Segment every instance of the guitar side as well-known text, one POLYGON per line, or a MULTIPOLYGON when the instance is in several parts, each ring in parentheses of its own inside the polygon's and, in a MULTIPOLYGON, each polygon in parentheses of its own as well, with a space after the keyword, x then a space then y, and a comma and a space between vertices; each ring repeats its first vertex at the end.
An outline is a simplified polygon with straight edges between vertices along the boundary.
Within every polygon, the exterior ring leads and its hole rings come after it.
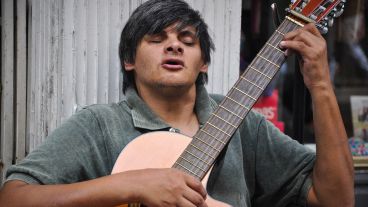
MULTIPOLYGON (((152 132, 139 136, 127 145, 120 154, 113 167, 112 174, 133 170, 153 168, 171 168, 175 162, 193 138, 191 138, 180 134, 168 132, 152 132)), ((216 200, 208 196, 206 202, 209 207, 231 207, 227 204, 216 200)), ((202 185, 206 186, 210 172, 210 170, 202 181, 202 185)), ((119 207, 138 206, 140 204, 124 204, 119 207)))

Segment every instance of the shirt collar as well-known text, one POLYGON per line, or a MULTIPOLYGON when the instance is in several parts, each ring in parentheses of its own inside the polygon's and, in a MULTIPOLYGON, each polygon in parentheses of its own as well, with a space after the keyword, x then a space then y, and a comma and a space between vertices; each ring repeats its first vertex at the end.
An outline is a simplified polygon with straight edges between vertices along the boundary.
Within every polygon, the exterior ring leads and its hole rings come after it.
MULTIPOLYGON (((131 109, 131 111, 134 127, 151 130, 162 130, 171 127, 166 123, 153 112, 148 106, 139 96, 134 88, 131 87, 126 90, 126 99, 128 104, 131 109)), ((214 101, 210 98, 205 88, 202 84, 197 87, 195 109, 200 126, 203 125, 207 120, 213 111, 215 107, 214 101)))

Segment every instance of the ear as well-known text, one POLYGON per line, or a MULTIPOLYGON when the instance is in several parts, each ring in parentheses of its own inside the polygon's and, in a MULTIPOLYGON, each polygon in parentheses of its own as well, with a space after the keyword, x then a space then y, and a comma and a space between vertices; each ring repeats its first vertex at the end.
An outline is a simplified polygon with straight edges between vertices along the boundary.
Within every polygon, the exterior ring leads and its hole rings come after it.
POLYGON ((208 64, 203 64, 201 68, 200 67, 200 72, 207 73, 208 69, 208 64))
POLYGON ((133 63, 130 63, 124 62, 124 66, 126 71, 130 71, 134 70, 135 66, 133 63))

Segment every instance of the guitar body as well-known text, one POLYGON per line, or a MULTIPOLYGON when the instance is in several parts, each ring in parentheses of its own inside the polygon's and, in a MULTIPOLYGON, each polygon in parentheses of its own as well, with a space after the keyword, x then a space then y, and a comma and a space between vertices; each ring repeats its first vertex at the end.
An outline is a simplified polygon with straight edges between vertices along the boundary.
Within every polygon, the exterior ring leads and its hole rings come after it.
MULTIPOLYGON (((179 134, 170 132, 152 132, 140 136, 135 139, 126 146, 121 153, 116 161, 111 174, 133 170, 152 168, 171 168, 175 162, 190 142, 192 138, 179 134)), ((208 206, 213 207, 229 207, 230 205, 224 203, 213 199, 208 196, 206 202, 208 206)), ((202 181, 203 185, 206 186, 210 172, 210 170, 202 181)), ((123 205, 124 206, 129 206, 127 204, 123 205)))

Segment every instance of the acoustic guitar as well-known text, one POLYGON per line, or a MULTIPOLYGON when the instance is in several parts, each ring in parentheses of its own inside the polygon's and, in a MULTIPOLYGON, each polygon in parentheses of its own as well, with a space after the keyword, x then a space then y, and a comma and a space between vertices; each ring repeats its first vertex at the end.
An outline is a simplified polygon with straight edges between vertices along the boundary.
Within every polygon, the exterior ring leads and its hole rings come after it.
MULTIPOLYGON (((331 26, 334 18, 340 15, 343 11, 345 0, 294 0, 287 10, 288 14, 257 55, 248 67, 215 110, 203 127, 192 138, 180 134, 167 132, 155 132, 145 134, 136 138, 126 146, 119 156, 111 173, 117 173, 131 170, 151 168, 167 168, 172 167, 183 171, 202 181, 204 186, 206 186, 210 170, 218 156, 227 144, 234 133, 272 79, 279 70, 286 58, 283 50, 279 49, 279 44, 285 34, 301 27, 308 23, 315 23, 322 34, 327 32, 327 26, 331 26)), ((208 197, 206 201, 209 207, 225 207, 230 205, 213 199, 208 197)), ((122 206, 144 206, 139 204, 123 204, 122 206)))

